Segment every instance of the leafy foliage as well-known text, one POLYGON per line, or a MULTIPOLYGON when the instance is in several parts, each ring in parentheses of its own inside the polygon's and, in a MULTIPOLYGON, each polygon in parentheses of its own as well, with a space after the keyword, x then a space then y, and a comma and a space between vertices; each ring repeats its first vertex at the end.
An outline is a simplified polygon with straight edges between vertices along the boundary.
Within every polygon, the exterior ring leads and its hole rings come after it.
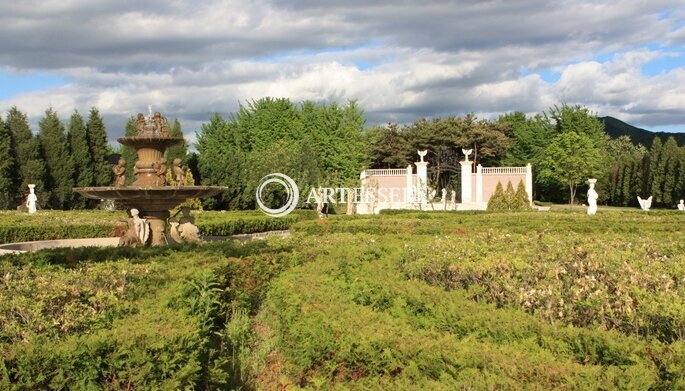
MULTIPOLYGON (((220 196, 215 207, 251 209, 255 207, 255 188, 264 175, 275 172, 281 172, 294 178, 301 190, 322 185, 334 186, 355 184, 366 160, 365 149, 362 137, 364 117, 354 101, 340 107, 336 104, 318 105, 311 102, 304 102, 297 106, 287 99, 264 98, 240 107, 239 111, 227 120, 217 113, 202 128, 198 135, 199 167, 202 183, 208 185, 230 185, 231 189, 220 196)), ((278 199, 279 195, 272 192, 267 198, 278 199)))

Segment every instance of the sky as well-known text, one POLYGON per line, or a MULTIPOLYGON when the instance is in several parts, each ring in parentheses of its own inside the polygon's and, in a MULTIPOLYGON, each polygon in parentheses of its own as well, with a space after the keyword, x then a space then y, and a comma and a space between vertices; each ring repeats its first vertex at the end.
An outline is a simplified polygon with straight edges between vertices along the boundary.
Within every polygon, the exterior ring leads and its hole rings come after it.
POLYGON ((216 1, 156 0, 143 2, 128 0, 1 1, 0 5, 0 114, 14 106, 27 113, 34 127, 47 108, 52 106, 65 121, 75 109, 85 114, 94 105, 102 112, 111 139, 121 136, 126 118, 139 112, 147 112, 148 105, 172 119, 179 118, 186 136, 192 141, 200 127, 215 112, 228 116, 244 103, 267 96, 329 103, 356 100, 367 115, 367 125, 411 122, 419 118, 474 113, 481 118, 495 119, 501 114, 514 111, 536 114, 562 103, 585 105, 600 116, 611 115, 638 127, 656 131, 685 131, 685 5, 682 0, 567 0, 431 1, 291 0, 216 1))

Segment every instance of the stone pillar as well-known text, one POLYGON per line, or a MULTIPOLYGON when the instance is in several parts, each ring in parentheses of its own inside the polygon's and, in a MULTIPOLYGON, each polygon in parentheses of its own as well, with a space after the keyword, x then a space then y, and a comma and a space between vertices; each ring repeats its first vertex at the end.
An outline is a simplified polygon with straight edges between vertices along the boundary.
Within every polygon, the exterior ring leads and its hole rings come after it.
POLYGON ((461 195, 462 203, 469 203, 473 202, 472 197, 472 169, 473 161, 460 161, 461 167, 461 195))
POLYGON ((532 195, 533 188, 532 171, 532 166, 529 162, 526 166, 525 183, 526 192, 528 193, 530 205, 532 205, 533 200, 532 195))
POLYGON ((416 188, 418 192, 417 196, 417 200, 421 203, 425 203, 427 200, 428 181, 427 178, 427 168, 428 162, 422 162, 415 162, 417 170, 417 181, 416 188))
POLYGON ((481 203, 483 202, 483 182, 482 165, 478 163, 476 173, 476 202, 481 203))
POLYGON ((405 205, 405 207, 413 201, 413 195, 414 197, 413 190, 413 173, 412 166, 408 165, 406 170, 407 170, 406 174, 405 205))

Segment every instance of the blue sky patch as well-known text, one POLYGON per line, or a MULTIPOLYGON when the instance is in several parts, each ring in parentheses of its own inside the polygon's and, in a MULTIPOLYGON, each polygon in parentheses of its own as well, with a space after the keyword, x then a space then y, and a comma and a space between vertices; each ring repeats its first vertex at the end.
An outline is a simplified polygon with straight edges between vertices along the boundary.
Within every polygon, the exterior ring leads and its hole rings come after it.
POLYGON ((40 73, 30 74, 17 74, 0 71, 0 99, 7 99, 21 93, 32 91, 42 90, 51 87, 61 86, 67 84, 66 78, 62 77, 40 73))

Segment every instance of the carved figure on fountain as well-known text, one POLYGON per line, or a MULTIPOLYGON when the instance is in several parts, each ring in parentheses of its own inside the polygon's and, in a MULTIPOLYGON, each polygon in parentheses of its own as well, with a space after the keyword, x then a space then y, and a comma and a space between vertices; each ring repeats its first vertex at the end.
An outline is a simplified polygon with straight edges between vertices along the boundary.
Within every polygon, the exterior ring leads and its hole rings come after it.
POLYGON ((114 175, 114 185, 119 187, 121 186, 125 186, 125 182, 126 178, 125 176, 126 168, 126 161, 123 159, 119 159, 117 164, 113 166, 112 170, 114 175))

